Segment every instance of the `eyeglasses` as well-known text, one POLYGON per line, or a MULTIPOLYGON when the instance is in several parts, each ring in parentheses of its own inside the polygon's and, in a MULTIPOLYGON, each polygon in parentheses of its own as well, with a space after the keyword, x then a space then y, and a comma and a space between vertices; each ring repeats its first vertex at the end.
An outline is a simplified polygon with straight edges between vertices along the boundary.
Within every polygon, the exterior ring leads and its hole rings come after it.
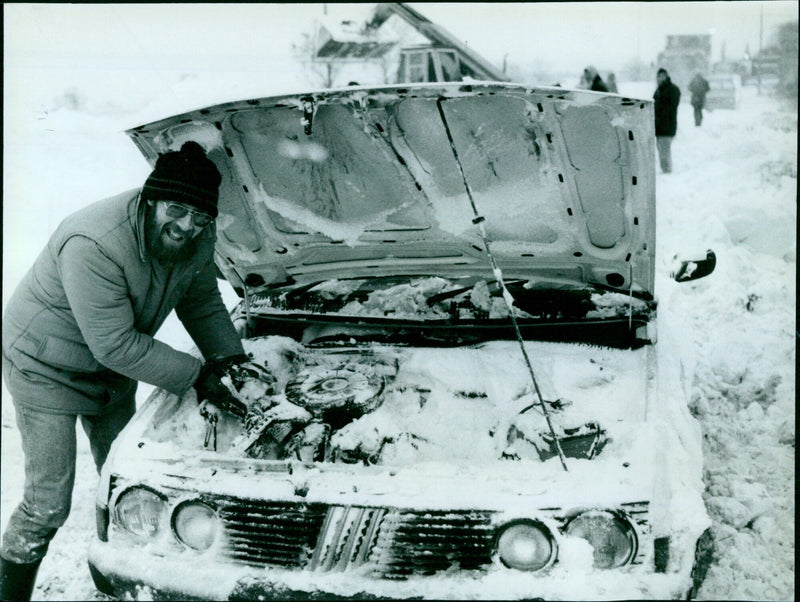
POLYGON ((213 221, 212 217, 206 213, 198 212, 183 204, 170 201, 164 201, 166 206, 166 214, 170 217, 180 219, 184 217, 188 214, 191 214, 193 225, 197 227, 203 228, 213 221))

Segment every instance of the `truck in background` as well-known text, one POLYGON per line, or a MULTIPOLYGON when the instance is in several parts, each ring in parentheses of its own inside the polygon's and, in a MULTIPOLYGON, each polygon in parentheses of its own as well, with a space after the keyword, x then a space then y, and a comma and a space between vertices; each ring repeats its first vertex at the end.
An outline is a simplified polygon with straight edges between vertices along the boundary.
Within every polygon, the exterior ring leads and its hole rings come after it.
POLYGON ((705 76, 710 73, 711 63, 711 34, 683 34, 681 35, 668 35, 665 49, 658 56, 658 67, 667 70, 673 83, 685 92, 692 77, 699 72, 705 76))

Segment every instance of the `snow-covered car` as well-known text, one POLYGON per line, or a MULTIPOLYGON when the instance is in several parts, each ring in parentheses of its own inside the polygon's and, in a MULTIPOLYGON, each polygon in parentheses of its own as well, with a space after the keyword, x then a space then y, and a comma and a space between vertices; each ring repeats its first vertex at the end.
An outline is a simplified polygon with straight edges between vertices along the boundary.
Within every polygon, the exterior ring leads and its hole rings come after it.
POLYGON ((741 91, 741 79, 739 75, 735 74, 713 74, 708 76, 709 90, 706 95, 705 108, 709 110, 720 109, 737 109, 740 103, 741 91))
MULTIPOLYGON (((216 265, 242 299, 232 314, 255 369, 224 381, 247 408, 245 416, 215 411, 190 392, 182 398, 156 389, 115 443, 102 473, 97 496, 97 533, 88 558, 97 588, 111 595, 170 599, 401 598, 577 599, 685 597, 700 577, 695 553, 709 522, 702 499, 701 430, 686 408, 691 363, 682 361, 679 322, 673 327, 656 302, 653 102, 591 92, 504 84, 462 83, 360 88, 248 100, 203 108, 128 131, 148 161, 190 139, 203 145, 222 173, 216 265)), ((685 262, 665 287, 707 274, 714 263, 685 262)))

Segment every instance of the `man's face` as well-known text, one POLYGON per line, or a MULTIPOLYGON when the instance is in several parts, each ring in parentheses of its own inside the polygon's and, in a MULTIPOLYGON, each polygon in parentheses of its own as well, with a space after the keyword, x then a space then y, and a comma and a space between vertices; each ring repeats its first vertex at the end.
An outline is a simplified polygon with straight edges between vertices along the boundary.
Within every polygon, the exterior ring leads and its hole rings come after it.
POLYGON ((189 257, 193 254, 196 245, 194 240, 212 220, 211 216, 206 215, 187 205, 170 201, 161 201, 147 200, 148 205, 146 215, 146 244, 150 255, 165 264, 171 264, 189 257))
POLYGON ((660 85, 665 82, 667 77, 663 72, 659 72, 657 75, 657 81, 658 85, 660 85))

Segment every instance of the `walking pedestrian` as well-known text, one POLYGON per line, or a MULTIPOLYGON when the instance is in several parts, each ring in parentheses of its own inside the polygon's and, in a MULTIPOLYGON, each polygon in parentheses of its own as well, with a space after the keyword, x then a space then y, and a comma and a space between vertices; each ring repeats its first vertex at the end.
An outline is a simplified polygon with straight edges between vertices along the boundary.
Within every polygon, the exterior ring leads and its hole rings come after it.
POLYGON ((607 79, 607 84, 608 92, 613 93, 618 93, 618 91, 615 74, 613 72, 609 72, 607 79))
POLYGON ((600 76, 596 68, 592 66, 588 66, 584 70, 580 81, 578 87, 584 89, 595 91, 608 92, 608 88, 600 76))
POLYGON ((657 88, 654 93, 655 131, 656 140, 661 169, 664 174, 672 172, 671 147, 672 142, 677 130, 677 113, 680 100, 680 89, 672 83, 668 73, 665 69, 661 68, 657 72, 657 88))
POLYGON ((710 88, 709 82, 698 72, 691 81, 688 86, 691 93, 691 101, 694 111, 694 118, 696 127, 700 126, 703 118, 702 109, 704 108, 706 96, 710 88))

